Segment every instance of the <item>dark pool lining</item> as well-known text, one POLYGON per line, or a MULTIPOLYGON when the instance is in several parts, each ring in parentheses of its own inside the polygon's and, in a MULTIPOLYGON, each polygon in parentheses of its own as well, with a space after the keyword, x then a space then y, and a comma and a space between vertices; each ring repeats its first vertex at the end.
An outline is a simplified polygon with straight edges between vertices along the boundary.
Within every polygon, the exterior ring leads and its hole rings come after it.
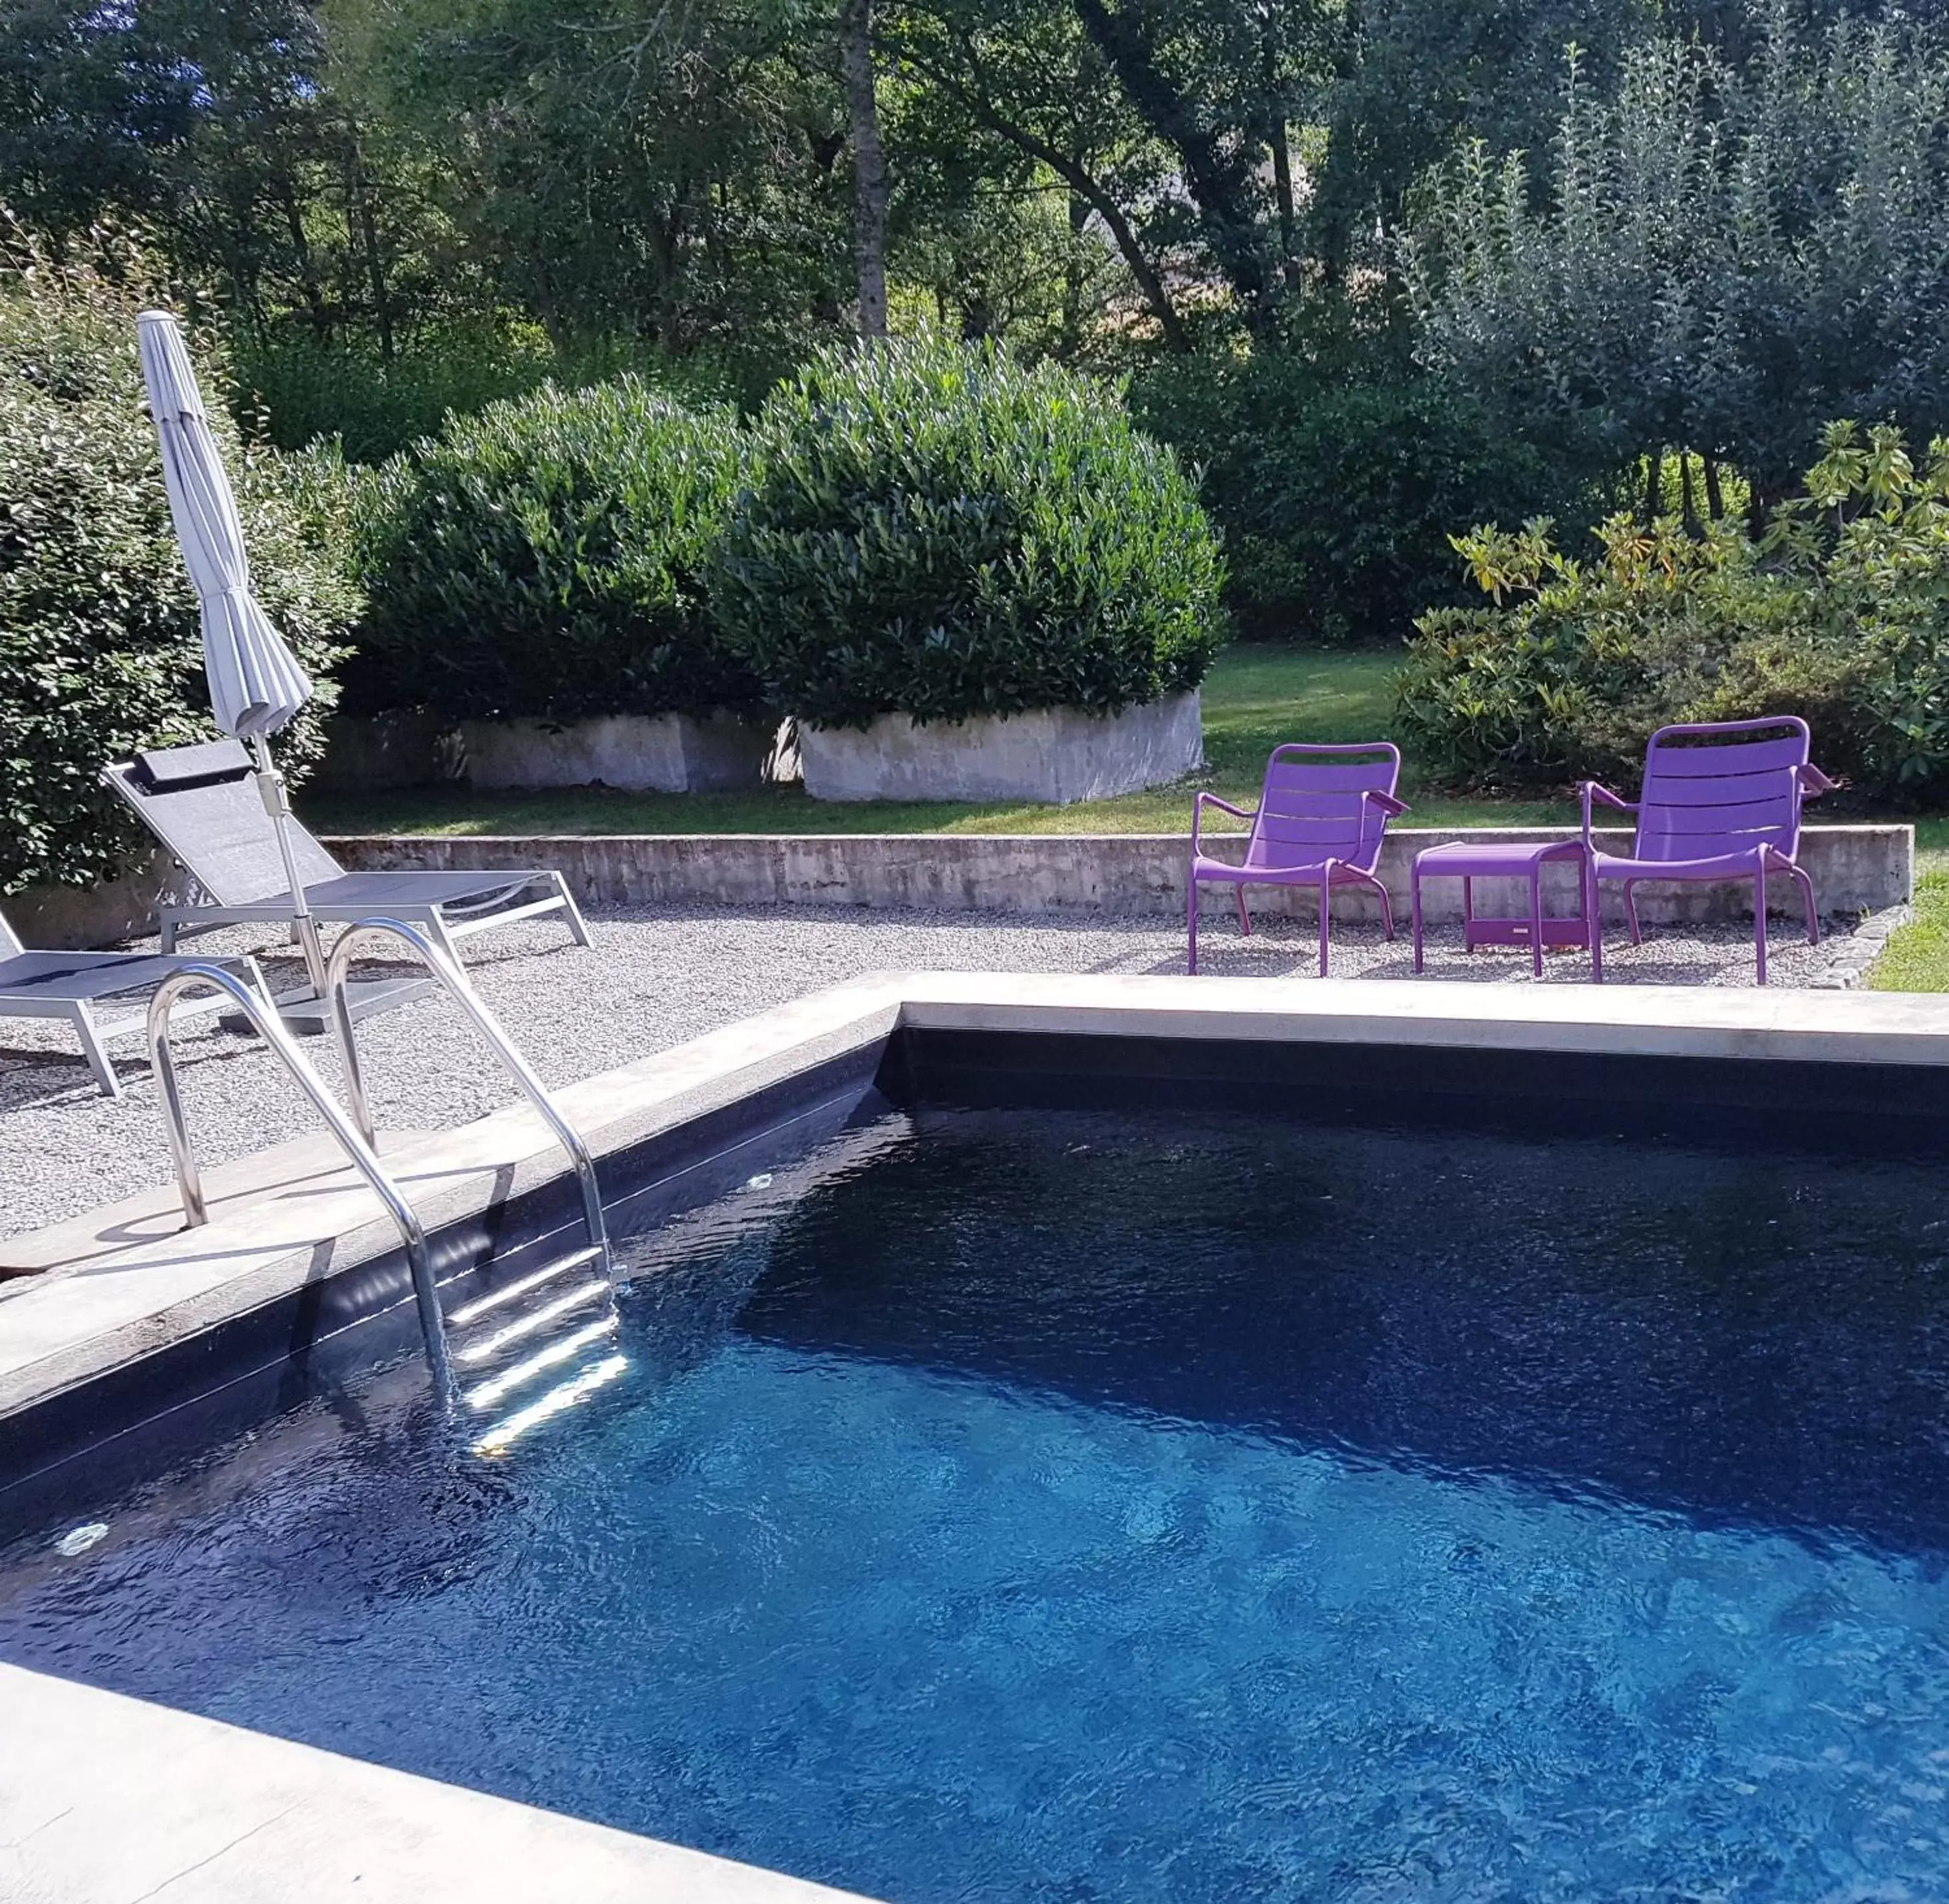
MULTIPOLYGON (((418 1358, 421 1344, 404 1250, 397 1247, 55 1395, 0 1422, 0 1538, 70 1495, 98 1493, 181 1460, 402 1357, 418 1358)), ((601 1160, 602 1181, 630 1186, 604 1205, 613 1237, 620 1240, 723 1196, 755 1172, 790 1164, 853 1121, 886 1108, 873 1084, 881 1054, 873 1048, 846 1053, 601 1160)), ((440 1280, 467 1277, 471 1295, 520 1276, 581 1237, 580 1209, 572 1181, 564 1176, 429 1236, 440 1280)))
MULTIPOLYGON (((1090 1109, 1173 1106, 1371 1126, 1465 1129, 1529 1136, 1617 1136, 1752 1150, 1938 1159, 1949 1153, 1949 1067, 1539 1051, 1503 1047, 903 1028, 883 1044, 846 1053, 602 1160, 605 1180, 631 1186, 606 1205, 619 1237, 715 1200, 753 1172, 792 1162, 850 1122, 891 1106, 1090 1109)), ((0 1423, 0 1536, 61 1501, 162 1467, 419 1348, 404 1252, 394 1249, 48 1398, 0 1423)), ((571 1183, 564 1177, 440 1230, 431 1238, 441 1278, 466 1274, 486 1290, 543 1260, 578 1224, 571 1183)))

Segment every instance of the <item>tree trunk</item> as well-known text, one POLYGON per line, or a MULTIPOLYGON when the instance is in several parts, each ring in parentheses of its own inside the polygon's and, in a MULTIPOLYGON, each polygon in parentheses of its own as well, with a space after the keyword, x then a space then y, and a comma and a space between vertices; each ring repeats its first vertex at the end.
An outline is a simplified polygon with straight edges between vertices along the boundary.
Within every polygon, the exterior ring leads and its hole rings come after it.
POLYGON ((854 244, 858 285, 858 329, 863 338, 884 338, 887 328, 885 252, 889 190, 880 131, 872 42, 872 0, 842 0, 839 16, 839 51, 854 155, 854 244))
POLYGON ((1705 489, 1709 519, 1714 522, 1722 520, 1724 514, 1724 505, 1717 465, 1714 457, 1708 454, 1702 456, 1705 489))
POLYGON ((1661 508, 1663 453, 1662 447, 1652 450, 1649 457, 1645 496, 1645 518, 1648 527, 1655 523, 1661 508))
POLYGON ((389 296, 376 232, 376 222, 365 182, 362 151, 356 134, 347 142, 346 173, 348 200, 356 216, 360 244, 364 252, 381 359, 389 363, 395 355, 389 296))
POLYGON ((1279 80, 1277 17, 1273 0, 1261 0, 1261 80, 1266 120, 1266 136, 1273 161, 1282 272, 1290 289, 1297 289, 1298 272, 1295 204, 1288 140, 1286 103, 1279 80))
POLYGON ((1691 456, 1689 451, 1680 451, 1682 524, 1686 535, 1695 535, 1699 532, 1691 456))
POLYGON ((330 341, 331 321, 303 222, 303 214, 288 174, 278 178, 277 189, 285 218, 314 334, 322 345, 330 341))

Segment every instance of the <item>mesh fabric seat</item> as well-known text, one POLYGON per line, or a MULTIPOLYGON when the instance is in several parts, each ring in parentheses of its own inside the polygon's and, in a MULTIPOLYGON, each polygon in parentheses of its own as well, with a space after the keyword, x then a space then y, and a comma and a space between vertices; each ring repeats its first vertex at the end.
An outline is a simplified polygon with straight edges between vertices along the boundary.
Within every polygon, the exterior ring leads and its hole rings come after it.
MULTIPOLYGON (((241 744, 228 740, 191 747, 153 751, 107 768, 104 777, 197 882, 204 899, 159 908, 162 944, 168 950, 184 935, 244 922, 289 922, 295 912, 278 838, 254 783, 253 762, 241 744)), ((459 938, 523 918, 558 912, 576 944, 588 944, 586 925, 560 872, 550 869, 462 871, 404 870, 348 873, 295 818, 288 823, 307 908, 320 922, 350 923, 380 912, 421 926, 450 952, 459 938)))

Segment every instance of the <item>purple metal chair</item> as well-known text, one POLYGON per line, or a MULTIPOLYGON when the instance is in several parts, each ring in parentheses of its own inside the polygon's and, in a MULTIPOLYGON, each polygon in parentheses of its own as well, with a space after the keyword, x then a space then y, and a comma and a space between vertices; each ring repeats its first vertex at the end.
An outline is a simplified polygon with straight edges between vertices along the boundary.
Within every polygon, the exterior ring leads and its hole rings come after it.
POLYGON ((1755 881, 1756 982, 1767 983, 1766 878, 1771 871, 1787 873, 1801 889, 1810 944, 1819 942, 1812 882, 1797 862, 1802 802, 1839 786, 1808 761, 1811 736, 1804 719, 1785 716, 1661 727, 1650 737, 1640 800, 1629 803, 1593 780, 1581 787, 1593 980, 1602 981, 1601 924, 1598 904, 1602 881, 1621 882, 1631 943, 1642 943, 1633 896, 1635 885, 1646 879, 1698 882, 1755 881), (1631 856, 1620 859, 1602 852, 1591 836, 1595 803, 1639 814, 1631 856), (1770 733, 1773 739, 1728 739, 1770 733))
POLYGON ((1236 888, 1241 929, 1249 937, 1251 929, 1245 890, 1248 885, 1315 885, 1320 888, 1319 969, 1323 978, 1328 969, 1331 891, 1336 886, 1360 884, 1379 894, 1388 939, 1394 936, 1389 895, 1374 870, 1388 820, 1409 810, 1394 794, 1401 764, 1399 748, 1389 742, 1348 745, 1284 744, 1275 748, 1269 760, 1258 808, 1251 814, 1206 792, 1199 792, 1194 809, 1188 889, 1189 971, 1196 973, 1200 883, 1229 883, 1236 888), (1202 814, 1208 804, 1252 823, 1242 863, 1207 857, 1199 831, 1202 814))

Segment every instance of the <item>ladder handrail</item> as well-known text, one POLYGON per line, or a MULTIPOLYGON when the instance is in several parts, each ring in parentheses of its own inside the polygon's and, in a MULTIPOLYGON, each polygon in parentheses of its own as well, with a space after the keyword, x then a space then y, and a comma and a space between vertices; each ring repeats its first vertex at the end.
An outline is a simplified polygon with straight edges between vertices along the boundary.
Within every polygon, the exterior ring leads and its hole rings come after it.
POLYGON ((583 1138, 559 1110, 549 1093, 473 989, 464 972, 444 949, 415 928, 393 918, 376 915, 352 923, 337 938, 328 961, 326 993, 353 1117, 368 1145, 376 1144, 375 1130, 356 1046, 347 991, 353 943, 363 934, 378 932, 400 940, 417 954, 421 963, 462 1007, 524 1095, 539 1112, 570 1159, 578 1180, 589 1240, 600 1249, 605 1274, 613 1267, 610 1244, 593 1160, 583 1138))
POLYGON ((152 1068, 158 1081, 167 1136, 188 1227, 201 1227, 209 1220, 169 1039, 172 1010, 179 996, 194 985, 207 985, 228 995, 320 1114, 333 1137, 388 1211, 400 1233, 407 1256, 429 1363, 442 1403, 450 1406, 457 1395, 427 1236, 412 1206, 382 1165, 368 1136, 350 1119, 286 1030, 279 1016, 236 975, 219 966, 200 963, 184 967, 163 980, 149 1002, 147 1030, 152 1068))

